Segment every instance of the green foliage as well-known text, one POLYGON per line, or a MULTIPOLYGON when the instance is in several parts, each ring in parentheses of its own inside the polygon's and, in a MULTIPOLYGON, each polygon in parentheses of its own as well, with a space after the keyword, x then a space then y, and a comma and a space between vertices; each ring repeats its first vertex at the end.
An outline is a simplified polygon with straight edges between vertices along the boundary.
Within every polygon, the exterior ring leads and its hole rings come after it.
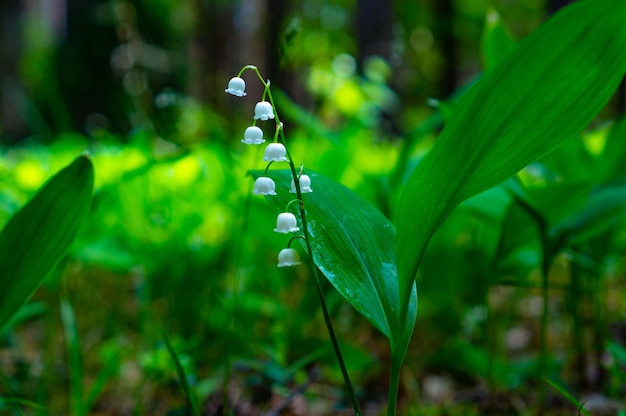
POLYGON ((543 380, 549 385, 560 393, 567 400, 578 408, 579 412, 578 414, 583 414, 589 416, 590 414, 584 407, 584 403, 580 403, 575 397, 562 386, 549 379, 545 378, 543 380))
POLYGON ((503 61, 516 49, 516 43, 508 29, 504 24, 499 14, 494 10, 490 10, 487 15, 485 27, 483 33, 482 46, 483 44, 483 58, 485 62, 484 67, 491 68, 503 61))
POLYGON ((58 263, 71 245, 89 208, 91 201, 94 176, 92 164, 87 156, 81 156, 54 176, 25 206, 10 219, 0 234, 0 268, 3 272, 0 284, 4 289, 0 294, 0 328, 6 324, 58 263))
MULTIPOLYGON (((533 413, 540 404, 529 390, 548 385, 539 379, 543 373, 561 384, 545 398, 578 396, 586 369, 607 369, 594 391, 623 401, 625 351, 623 333, 626 173, 626 118, 612 120, 622 108, 614 99, 587 131, 578 134, 605 103, 624 71, 624 2, 582 0, 519 43, 547 14, 540 2, 503 4, 462 0, 447 12, 436 3, 394 2, 393 39, 369 58, 347 28, 361 19, 360 2, 308 0, 258 17, 248 3, 222 1, 209 11, 198 2, 157 1, 101 4, 96 13, 88 4, 58 45, 54 27, 33 13, 24 27, 30 36, 19 61, 18 88, 5 89, 18 116, 1 127, 0 220, 8 222, 0 255, 5 272, 15 265, 37 267, 35 251, 50 259, 45 269, 58 271, 44 281, 44 273, 31 273, 32 281, 1 276, 0 311, 8 310, 0 332, 0 412, 13 414, 216 414, 279 413, 294 404, 294 412, 337 413, 349 405, 315 289, 312 268, 276 269, 276 255, 289 238, 271 231, 277 214, 296 196, 289 192, 290 173, 269 169, 280 194, 266 200, 252 195, 248 171, 261 175, 263 148, 239 143, 259 91, 249 83, 248 96, 238 99, 223 94, 224 85, 249 50, 267 52, 268 72, 292 160, 312 176, 314 193, 303 194, 313 249, 312 261, 327 278, 321 289, 362 408, 381 408, 385 389, 399 388, 398 414, 514 414, 520 410, 501 406, 522 401, 533 413), (86 157, 73 163, 74 176, 61 172, 34 197, 44 180, 86 148, 97 172, 94 199, 86 213, 93 171, 86 157), (70 223, 58 211, 33 208, 54 183, 70 223), (244 48, 208 65, 206 60, 227 45, 244 44, 244 48), (425 381, 434 375, 448 390, 433 395, 425 381), (68 227, 64 250, 52 228, 68 227), (280 44, 254 32, 271 26, 280 44), (413 273, 420 266, 419 314, 413 273), (22 301, 6 302, 14 291, 21 285, 22 301), (21 211, 35 212, 44 217, 40 223, 21 211), (490 401, 461 399, 484 396, 486 385, 490 401), (210 56, 196 48, 206 43, 210 56)), ((274 124, 256 121, 269 142, 274 124)))
MULTIPOLYGON (((413 329, 417 308, 417 295, 415 287, 411 294, 408 319, 401 322, 399 314, 398 282, 395 264, 395 230, 391 223, 374 207, 345 187, 319 173, 307 173, 311 178, 315 192, 306 195, 305 204, 309 224, 315 264, 345 299, 389 339, 394 360, 401 362, 404 358, 413 329)), ((268 201, 281 212, 294 196, 288 192, 291 176, 291 171, 281 170, 268 173, 277 184, 277 196, 267 197, 268 201)), ((252 171, 252 177, 263 176, 264 171, 252 171)))
POLYGON ((612 227, 616 225, 619 221, 626 213, 626 185, 622 185, 600 189, 593 193, 582 207, 554 226, 550 233, 557 240, 563 240, 564 244, 576 245, 588 241, 605 233, 612 227))
POLYGON ((189 406, 194 416, 199 415, 197 403, 195 396, 189 385, 185 371, 179 359, 177 354, 164 333, 163 336, 163 340, 170 356, 174 364, 181 388, 182 391, 189 404, 189 406))
POLYGON ((400 202, 397 223, 402 225, 398 230, 398 269, 400 281, 400 299, 405 310, 421 258, 435 230, 460 202, 500 182, 582 130, 610 98, 626 71, 626 3, 604 0, 580 2, 562 11, 523 41, 517 49, 498 65, 489 71, 481 81, 464 96, 455 108, 454 117, 446 126, 431 152, 422 160, 409 179, 400 202))

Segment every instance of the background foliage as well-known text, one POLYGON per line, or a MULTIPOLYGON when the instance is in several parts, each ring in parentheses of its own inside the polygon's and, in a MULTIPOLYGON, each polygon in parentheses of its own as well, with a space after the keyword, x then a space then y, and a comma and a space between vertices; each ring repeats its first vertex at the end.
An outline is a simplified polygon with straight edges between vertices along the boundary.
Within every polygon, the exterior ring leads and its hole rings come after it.
MULTIPOLYGON (((56 0, 48 2, 5 2, 0 5, 0 223, 4 224, 54 174, 88 149, 95 169, 95 190, 90 212, 68 254, 0 336, 0 411, 11 414, 183 414, 194 400, 203 414, 222 414, 224 390, 234 414, 261 414, 275 408, 302 385, 305 393, 289 403, 291 414, 329 414, 344 411, 347 403, 307 267, 283 270, 273 267, 285 240, 272 232, 277 211, 261 198, 251 197, 250 169, 262 169, 261 150, 239 143, 262 89, 250 81, 246 98, 238 101, 223 93, 226 83, 244 64, 255 63, 272 82, 293 158, 352 189, 393 221, 403 183, 433 142, 457 97, 488 63, 491 48, 502 52, 534 30, 559 4, 540 1, 249 1, 103 1, 56 0), (179 389, 182 368, 192 397, 179 389)), ((420 271, 418 317, 402 378, 401 408, 405 412, 468 414, 523 414, 537 407, 539 339, 542 312, 540 219, 554 236, 564 231, 572 236, 555 257, 550 272, 548 376, 581 400, 594 398, 603 410, 623 408, 626 356, 624 277, 625 227, 623 214, 626 142, 623 87, 585 132, 518 174, 522 190, 507 182, 469 199, 451 213, 428 247, 420 271)), ((348 305, 328 284, 327 298, 350 370, 368 414, 379 414, 385 403, 389 353, 385 338, 348 305)), ((553 389, 548 407, 556 413, 570 405, 553 389)))

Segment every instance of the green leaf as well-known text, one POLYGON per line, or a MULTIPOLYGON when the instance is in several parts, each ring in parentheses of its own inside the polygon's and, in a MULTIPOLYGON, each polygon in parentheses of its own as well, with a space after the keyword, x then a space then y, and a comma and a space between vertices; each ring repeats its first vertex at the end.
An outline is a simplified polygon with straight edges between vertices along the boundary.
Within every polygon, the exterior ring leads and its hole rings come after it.
POLYGON ((567 241, 573 244, 577 244, 598 236, 607 231, 621 219, 626 213, 626 185, 622 185, 599 190, 591 195, 585 205, 556 225, 550 231, 551 236, 557 241, 564 241, 566 240, 557 237, 562 236, 567 237, 567 241))
POLYGON ((3 289, 0 293, 0 329, 4 326, 33 293, 44 279, 62 258, 74 240, 83 219, 87 213, 91 202, 94 176, 92 163, 87 156, 81 156, 51 178, 34 197, 11 218, 0 234, 0 285, 3 289))
POLYGON ((608 101, 619 84, 626 69, 626 1, 602 0, 579 1, 563 9, 525 40, 503 61, 491 69, 457 104, 454 116, 439 137, 430 153, 426 155, 408 180, 400 202, 397 219, 399 289, 403 309, 408 303, 420 260, 433 233, 454 207, 467 198, 497 184, 581 131, 608 101))
POLYGON ((531 186, 523 188, 516 196, 521 199, 535 210, 541 216, 549 227, 561 221, 578 208, 585 204, 593 186, 592 183, 584 181, 566 181, 558 182, 557 181, 547 183, 542 186, 531 186))
POLYGON ((590 414, 584 407, 584 403, 579 402, 572 394, 563 387, 551 380, 546 377, 542 376, 541 378, 548 384, 560 393, 562 397, 566 399, 578 408, 579 414, 583 413, 585 415, 589 416, 590 414))
POLYGON ((495 9, 490 9, 487 13, 485 24, 482 36, 482 44, 485 67, 490 68, 506 59, 516 48, 516 43, 514 38, 508 28, 504 25, 500 16, 495 9))
MULTIPOLYGON (((311 178, 314 192, 303 195, 315 264, 342 296, 360 313, 389 338, 394 359, 402 361, 406 352, 415 321, 417 306, 417 296, 415 286, 411 289, 408 319, 401 322, 399 313, 398 280, 395 257, 395 230, 392 224, 374 207, 346 187, 318 173, 306 171, 311 178)), ((290 193, 291 171, 281 170, 267 173, 275 181, 277 195, 266 198, 278 211, 283 212, 288 202, 296 198, 290 193)), ((264 175, 263 171, 249 172, 255 179, 264 175)), ((273 228, 273 224, 268 224, 268 233, 273 228)))
POLYGON ((623 162, 626 160, 626 113, 613 125, 608 135, 604 149, 598 162, 597 170, 599 171, 599 177, 603 180, 607 180, 613 177, 618 176, 626 177, 626 163, 623 162))

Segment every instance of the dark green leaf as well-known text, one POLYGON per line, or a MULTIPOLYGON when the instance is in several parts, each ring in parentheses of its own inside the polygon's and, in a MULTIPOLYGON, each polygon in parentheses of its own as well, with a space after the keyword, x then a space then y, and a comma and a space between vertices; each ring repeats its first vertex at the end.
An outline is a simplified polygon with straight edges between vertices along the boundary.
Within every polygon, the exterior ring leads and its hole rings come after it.
POLYGON ((454 207, 467 198, 495 185, 581 131, 592 119, 610 98, 623 77, 626 67, 626 1, 588 0, 578 2, 564 9, 526 39, 502 62, 489 71, 461 100, 455 108, 454 117, 441 134, 431 152, 425 157, 412 174, 402 195, 398 215, 398 267, 402 306, 408 303, 419 263, 432 234, 454 207))
POLYGON ((574 396, 563 387, 551 380, 546 377, 542 376, 541 378, 548 384, 560 393, 562 397, 566 399, 578 408, 579 412, 578 414, 584 414, 588 416, 591 414, 584 408, 584 403, 579 402, 574 396))
MULTIPOLYGON (((314 192, 303 195, 315 264, 345 299, 385 335, 389 338, 394 356, 401 361, 404 357, 416 318, 417 298, 415 286, 411 289, 408 319, 402 322, 399 315, 398 280, 395 257, 395 231, 393 226, 379 211, 346 187, 333 181, 318 173, 306 172, 311 178, 314 192)), ((295 198, 294 194, 289 193, 291 178, 290 170, 269 171, 269 176, 275 180, 278 195, 266 198, 279 211, 284 211, 287 203, 295 198)), ((263 175, 263 171, 254 171, 250 174, 255 178, 263 175)), ((268 233, 273 228, 273 224, 268 224, 268 233)))
POLYGON ((505 60, 516 48, 516 43, 514 38, 506 26, 504 25, 500 16, 496 10, 492 9, 488 11, 483 32, 482 44, 485 67, 490 68, 505 60))
POLYGON ((608 135, 605 146, 601 155, 597 168, 599 172, 599 176, 602 180, 606 180, 616 176, 626 176, 626 163, 623 162, 626 160, 626 115, 623 115, 612 127, 608 135))
POLYGON ((68 166, 53 176, 37 194, 9 220, 0 235, 0 285, 3 289, 0 293, 0 329, 4 326, 30 296, 61 259, 72 243, 91 203, 94 176, 92 163, 87 156, 81 156, 68 166))
POLYGON ((557 150, 546 155, 537 161, 536 165, 542 165, 556 177, 556 180, 579 181, 594 181, 597 174, 597 170, 594 158, 587 148, 582 138, 577 136, 565 141, 557 150))
POLYGON ((576 244, 598 236, 605 232, 626 214, 626 185, 608 188, 600 190, 591 195, 585 205, 556 225, 550 232, 553 237, 564 235, 569 237, 569 242, 576 244))
POLYGON ((561 221, 578 208, 584 205, 594 184, 589 182, 577 181, 568 181, 566 182, 553 182, 544 184, 544 186, 534 186, 523 188, 523 194, 516 195, 520 198, 540 214, 549 227, 561 221))

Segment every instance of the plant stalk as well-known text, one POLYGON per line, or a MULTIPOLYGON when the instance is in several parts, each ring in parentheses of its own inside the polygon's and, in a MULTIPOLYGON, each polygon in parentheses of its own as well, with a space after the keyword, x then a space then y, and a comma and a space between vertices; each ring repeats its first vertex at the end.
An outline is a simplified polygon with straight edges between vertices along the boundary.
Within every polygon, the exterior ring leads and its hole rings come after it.
POLYGON ((269 83, 264 80, 256 67, 248 65, 240 73, 245 69, 251 69, 255 71, 265 88, 265 91, 273 109, 275 118, 279 131, 280 140, 285 147, 296 191, 297 199, 302 202, 299 205, 304 239, 311 267, 313 273, 317 291, 325 322, 338 363, 356 416, 361 416, 361 410, 339 346, 338 342, 323 293, 319 271, 314 262, 313 257, 313 251, 310 243, 310 239, 299 179, 296 168, 287 146, 282 123, 279 118, 271 91, 269 83))
MULTIPOLYGON (((549 281, 548 276, 550 264, 550 261, 546 252, 545 245, 543 247, 541 273, 542 281, 542 300, 543 306, 540 329, 540 347, 539 372, 541 377, 547 377, 546 373, 547 365, 547 339, 548 335, 549 297, 549 281)), ((546 397, 546 387, 545 383, 539 382, 537 415, 539 416, 543 415, 545 406, 544 405, 546 397)))
MULTIPOLYGON (((400 372, 402 364, 401 360, 392 359, 392 365, 390 373, 390 381, 388 393, 387 416, 395 416, 396 414, 397 401, 399 386, 400 372)), ((397 355, 393 354, 391 355, 394 357, 397 355)))

